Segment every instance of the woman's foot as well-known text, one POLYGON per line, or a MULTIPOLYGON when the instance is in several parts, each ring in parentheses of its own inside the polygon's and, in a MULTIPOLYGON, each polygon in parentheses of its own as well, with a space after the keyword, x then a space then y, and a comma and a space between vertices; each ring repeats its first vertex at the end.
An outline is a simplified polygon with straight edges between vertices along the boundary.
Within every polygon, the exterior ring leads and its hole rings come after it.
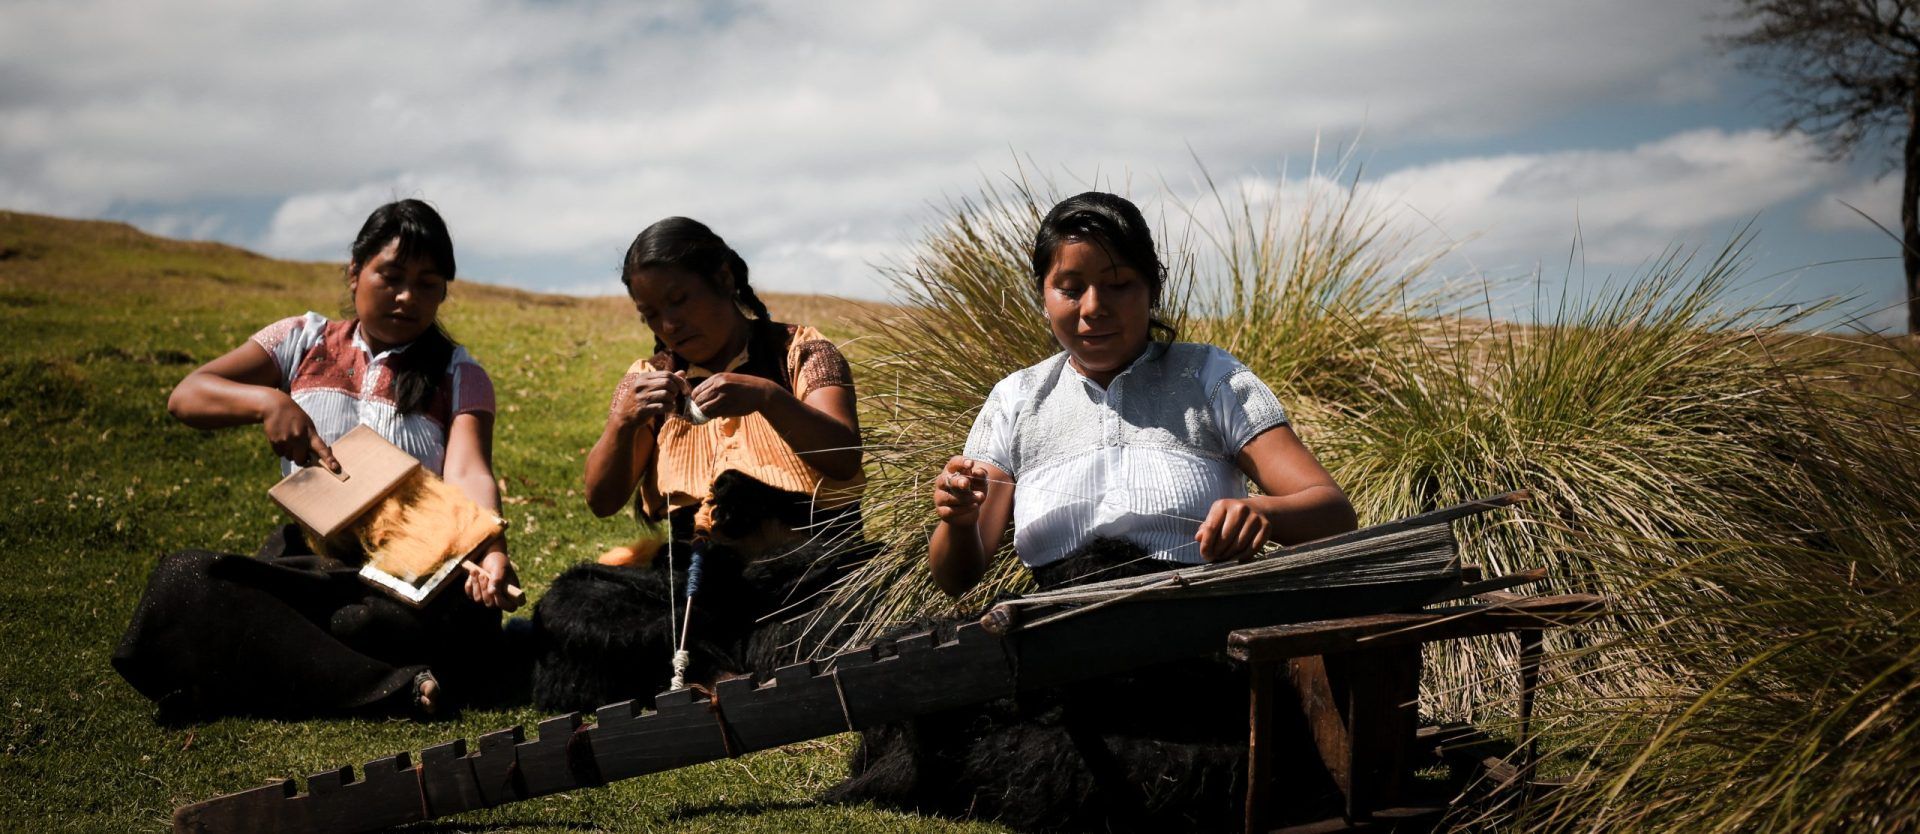
POLYGON ((439 682, 430 670, 417 675, 413 682, 413 705, 416 712, 423 717, 430 717, 436 714, 439 707, 441 692, 439 682))

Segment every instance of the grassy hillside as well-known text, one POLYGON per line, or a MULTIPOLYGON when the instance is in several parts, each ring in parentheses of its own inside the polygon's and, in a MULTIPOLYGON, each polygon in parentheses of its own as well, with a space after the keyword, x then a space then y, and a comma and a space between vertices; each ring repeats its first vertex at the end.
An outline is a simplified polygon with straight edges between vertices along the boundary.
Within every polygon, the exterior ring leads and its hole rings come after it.
MULTIPOLYGON (((472 711, 443 722, 336 720, 293 722, 226 720, 184 729, 156 726, 150 705, 114 674, 107 659, 159 554, 194 547, 250 553, 280 515, 264 495, 278 470, 257 428, 202 433, 174 423, 163 410, 167 392, 189 369, 233 347, 264 323, 308 310, 337 313, 346 300, 338 264, 282 263, 228 246, 160 240, 123 225, 0 213, 0 507, 0 548, 8 579, 0 588, 0 698, 6 715, 0 768, 0 817, 11 830, 156 831, 166 828, 172 808, 184 802, 539 719, 534 710, 472 711)), ((442 318, 493 374, 501 402, 496 445, 516 560, 535 597, 552 575, 629 536, 630 519, 598 520, 586 511, 578 486, 583 455, 597 436, 608 392, 626 366, 653 344, 624 300, 555 297, 462 282, 454 285, 442 318)), ((993 830, 866 809, 815 805, 811 798, 842 777, 850 737, 841 737, 462 817, 443 830, 535 831, 756 830, 993 830)), ((768 294, 774 315, 815 324, 844 341, 855 304, 768 294)))
MULTIPOLYGON (((1191 339, 1224 345, 1274 386, 1305 436, 1371 523, 1510 488, 1530 488, 1538 500, 1509 514, 1460 525, 1467 559, 1495 570, 1551 566, 1556 588, 1609 593, 1617 611, 1602 627, 1555 633, 1538 727, 1570 787, 1505 824, 1564 831, 1920 829, 1920 582, 1920 342, 1806 334, 1806 313, 1730 306, 1728 289, 1742 280, 1744 236, 1715 252, 1669 251, 1585 303, 1569 303, 1530 327, 1479 321, 1470 293, 1419 293, 1434 262, 1381 219, 1354 213, 1350 194, 1290 215, 1245 212, 1210 242, 1161 237, 1178 251, 1167 313, 1191 339)), ((182 374, 278 317, 343 304, 338 265, 280 263, 227 247, 162 241, 121 226, 0 213, 0 543, 11 579, 0 592, 0 695, 7 707, 0 818, 24 828, 155 831, 178 803, 537 719, 532 710, 472 712, 446 723, 235 720, 171 730, 108 668, 107 657, 158 554, 191 546, 249 552, 279 516, 263 496, 276 470, 257 429, 196 433, 166 418, 163 397, 182 374)), ((891 545, 835 598, 849 620, 876 625, 949 605, 925 579, 926 476, 960 446, 971 414, 996 378, 1055 350, 1034 320, 1024 262, 1033 218, 1052 199, 1024 192, 957 206, 893 275, 912 307, 892 310, 807 298, 768 296, 776 316, 812 323, 853 344, 868 452, 867 532, 891 545)), ((501 398, 497 459, 522 574, 535 593, 559 570, 627 537, 632 521, 591 519, 576 486, 612 382, 651 342, 621 298, 575 300, 462 283, 442 315, 492 372, 501 398)), ((452 830, 951 830, 953 823, 811 801, 841 776, 850 739, 842 737, 474 815, 452 830)), ((1511 704, 1510 644, 1483 640, 1430 651, 1423 709, 1496 727, 1511 704)), ((998 563, 978 595, 1024 587, 1024 571, 998 563)))
MULTIPOLYGON (((1248 191, 1176 209, 1156 233, 1172 264, 1163 314, 1193 340, 1224 346, 1275 389, 1300 431, 1369 524, 1520 487, 1536 497, 1523 507, 1458 523, 1464 560, 1496 572, 1548 567, 1550 588, 1609 595, 1612 614, 1592 626, 1551 632, 1540 707, 1541 748, 1570 787, 1498 819, 1463 821, 1466 827, 1579 831, 1920 830, 1920 601, 1920 342, 1807 331, 1838 302, 1798 310, 1738 303, 1754 238, 1744 231, 1716 249, 1671 248, 1546 310, 1535 325, 1511 326, 1477 318, 1501 286, 1487 279, 1458 284, 1435 272, 1440 256, 1388 215, 1368 210, 1358 188, 1284 203, 1248 191)), ((1063 194, 1050 183, 1021 185, 954 203, 891 276, 912 307, 876 322, 865 382, 887 406, 888 421, 869 427, 868 530, 894 546, 839 590, 850 620, 872 623, 944 603, 924 571, 925 479, 965 437, 953 416, 976 408, 995 379, 1054 350, 1033 322, 1027 258, 1034 222, 1063 194)), ((1426 715, 1512 731, 1514 642, 1482 639, 1427 646, 1421 708, 1426 715)), ((993 566, 972 599, 1027 587, 1027 573, 1008 560, 993 566)))

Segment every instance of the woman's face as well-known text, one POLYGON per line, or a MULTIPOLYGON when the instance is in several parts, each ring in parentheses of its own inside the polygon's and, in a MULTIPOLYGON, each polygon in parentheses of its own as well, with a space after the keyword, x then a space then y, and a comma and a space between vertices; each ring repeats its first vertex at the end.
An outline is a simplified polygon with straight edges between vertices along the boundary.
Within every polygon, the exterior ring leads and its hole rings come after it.
POLYGON ((428 257, 416 255, 402 264, 397 257, 400 240, 396 237, 365 263, 357 265, 348 282, 363 337, 376 352, 411 342, 426 332, 435 322, 438 308, 446 297, 448 279, 428 257))
POLYGON ((1042 280, 1043 303, 1053 334, 1081 373, 1105 386, 1145 350, 1149 336, 1151 290, 1145 278, 1136 270, 1114 260, 1104 247, 1092 242, 1072 240, 1058 246, 1050 272, 1042 280))
POLYGON ((696 273, 676 267, 663 266, 638 270, 630 281, 629 294, 646 325, 669 350, 694 364, 710 368, 731 359, 745 343, 747 321, 736 306, 730 293, 718 292, 696 273))

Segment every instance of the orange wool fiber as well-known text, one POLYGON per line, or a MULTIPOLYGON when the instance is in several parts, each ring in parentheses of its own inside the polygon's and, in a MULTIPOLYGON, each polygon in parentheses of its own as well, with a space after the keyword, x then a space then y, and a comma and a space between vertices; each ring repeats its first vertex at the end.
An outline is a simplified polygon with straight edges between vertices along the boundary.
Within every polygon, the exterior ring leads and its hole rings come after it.
POLYGON ((496 515, 481 508, 461 491, 422 468, 411 473, 369 511, 354 522, 349 531, 373 567, 413 584, 431 576, 450 559, 463 558, 504 528, 496 515))
POLYGON ((597 561, 601 564, 618 567, 648 567, 662 551, 667 538, 663 527, 643 527, 641 534, 631 545, 613 547, 601 555, 597 561))

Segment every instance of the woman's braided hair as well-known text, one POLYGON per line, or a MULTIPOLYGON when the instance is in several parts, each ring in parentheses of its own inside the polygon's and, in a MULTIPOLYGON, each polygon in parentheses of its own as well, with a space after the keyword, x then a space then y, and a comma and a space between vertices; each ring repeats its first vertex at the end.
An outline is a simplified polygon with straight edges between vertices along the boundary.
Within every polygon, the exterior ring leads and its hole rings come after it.
MULTIPOLYGON (((750 286, 748 266, 740 256, 706 225, 696 220, 677 216, 660 220, 640 232, 629 248, 624 259, 621 276, 622 284, 631 289, 633 279, 642 270, 661 267, 684 269, 697 275, 715 292, 726 294, 726 278, 731 277, 733 299, 753 318, 770 321, 770 312, 750 286)), ((655 352, 665 351, 664 344, 656 343, 655 352)))

